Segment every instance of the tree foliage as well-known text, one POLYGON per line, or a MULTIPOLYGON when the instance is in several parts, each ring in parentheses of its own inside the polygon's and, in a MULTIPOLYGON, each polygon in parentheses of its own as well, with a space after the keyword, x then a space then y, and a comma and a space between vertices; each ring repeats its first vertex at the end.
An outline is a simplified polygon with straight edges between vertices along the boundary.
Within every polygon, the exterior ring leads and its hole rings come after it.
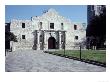
POLYGON ((104 13, 102 13, 98 16, 94 16, 92 20, 91 19, 89 26, 88 24, 87 32, 87 36, 95 36, 93 37, 100 36, 105 36, 106 32, 106 9, 105 8, 101 11, 104 13))
MULTIPOLYGON (((102 10, 102 11, 98 17, 97 15, 93 17, 87 27, 87 32, 86 30, 87 34, 86 32, 87 36, 88 37, 94 37, 97 44, 95 44, 100 46, 103 45, 106 40, 106 10, 105 6, 102 10)), ((91 39, 90 41, 92 41, 91 39)))
POLYGON ((16 37, 13 33, 8 31, 9 32, 5 32, 5 41, 7 42, 8 41, 12 41, 17 42, 17 38, 16 37))

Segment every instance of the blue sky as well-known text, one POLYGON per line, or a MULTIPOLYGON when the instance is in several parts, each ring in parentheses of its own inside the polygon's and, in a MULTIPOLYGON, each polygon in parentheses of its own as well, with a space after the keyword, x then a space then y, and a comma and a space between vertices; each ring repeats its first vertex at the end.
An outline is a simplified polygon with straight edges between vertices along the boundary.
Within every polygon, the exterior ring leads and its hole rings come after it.
POLYGON ((5 22, 10 22, 11 19, 31 19, 32 16, 38 16, 42 15, 42 14, 44 10, 49 10, 47 9, 54 8, 58 13, 59 11, 59 14, 67 18, 68 18, 74 22, 78 22, 87 23, 87 6, 85 5, 6 5, 5 8, 5 22))

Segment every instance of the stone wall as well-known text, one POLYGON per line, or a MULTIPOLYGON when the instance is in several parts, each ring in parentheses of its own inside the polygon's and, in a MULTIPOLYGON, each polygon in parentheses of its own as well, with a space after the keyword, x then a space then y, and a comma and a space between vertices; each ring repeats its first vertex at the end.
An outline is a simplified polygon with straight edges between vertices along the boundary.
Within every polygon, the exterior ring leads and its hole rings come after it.
MULTIPOLYGON (((82 23, 77 23, 71 22, 71 20, 65 18, 65 17, 58 15, 60 14, 53 9, 50 9, 49 11, 45 13, 41 16, 36 16, 31 18, 33 19, 29 20, 17 20, 15 19, 11 21, 10 30, 10 31, 14 33, 17 37, 18 42, 13 42, 13 45, 12 46, 14 50, 21 49, 32 49, 32 48, 34 44, 34 37, 33 33, 36 29, 39 33, 38 34, 38 42, 37 46, 38 48, 36 49, 41 49, 39 48, 40 46, 39 38, 40 36, 40 31, 43 30, 56 31, 56 32, 59 31, 66 31, 66 36, 65 40, 66 44, 66 49, 73 49, 73 45, 74 47, 76 42, 77 43, 84 41, 83 40, 86 36, 86 30, 84 28, 82 23), (50 23, 54 23, 54 29, 50 29, 50 23), (22 28, 22 23, 25 23, 25 28, 22 28), (74 25, 77 25, 77 30, 74 30, 74 25), (25 35, 25 39, 22 39, 22 35, 25 35), (75 36, 78 36, 78 40, 75 40, 75 36), (42 22, 42 25, 40 25, 40 22, 42 22), (60 24, 63 23, 63 26, 60 24)), ((49 32, 45 32, 44 41, 44 49, 48 49, 48 40, 50 36, 49 32)), ((59 33, 59 36, 55 34, 55 32, 51 32, 52 36, 56 39, 58 38, 56 37, 60 37, 59 41, 59 45, 61 48, 61 33, 59 33)))

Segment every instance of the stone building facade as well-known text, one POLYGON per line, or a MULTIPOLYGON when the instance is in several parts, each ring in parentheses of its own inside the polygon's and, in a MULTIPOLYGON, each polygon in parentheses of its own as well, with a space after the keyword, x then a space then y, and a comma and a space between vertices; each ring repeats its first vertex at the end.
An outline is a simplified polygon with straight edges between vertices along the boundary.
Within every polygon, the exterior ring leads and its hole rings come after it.
POLYGON ((10 43, 12 50, 27 49, 41 50, 54 49, 65 49, 63 48, 69 49, 73 49, 76 44, 82 42, 86 37, 86 30, 84 28, 84 24, 80 23, 76 23, 71 21, 72 20, 67 19, 59 14, 56 10, 52 9, 49 9, 49 10, 45 12, 40 16, 31 17, 31 20, 17 20, 15 19, 11 20, 10 29, 10 31, 16 35, 17 37, 18 42, 10 42, 10 43))

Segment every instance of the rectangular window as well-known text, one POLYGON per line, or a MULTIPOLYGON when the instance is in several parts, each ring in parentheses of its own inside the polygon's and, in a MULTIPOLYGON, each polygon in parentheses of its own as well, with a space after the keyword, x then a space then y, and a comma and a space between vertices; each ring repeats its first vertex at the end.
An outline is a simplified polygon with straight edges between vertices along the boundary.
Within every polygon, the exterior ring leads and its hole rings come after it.
POLYGON ((40 42, 42 42, 42 35, 40 35, 40 42))
POLYGON ((25 39, 25 35, 22 35, 22 39, 25 39))
POLYGON ((61 23, 61 28, 63 31, 63 23, 61 23))
POLYGON ((50 23, 50 29, 54 29, 54 23, 50 23))
POLYGON ((74 25, 74 30, 77 30, 77 25, 74 25))
POLYGON ((22 28, 25 28, 25 23, 22 23, 22 28))
POLYGON ((40 29, 42 29, 42 22, 40 22, 40 29))
POLYGON ((61 23, 61 26, 63 26, 63 23, 61 23))
POLYGON ((78 36, 75 36, 75 40, 78 40, 78 36))

